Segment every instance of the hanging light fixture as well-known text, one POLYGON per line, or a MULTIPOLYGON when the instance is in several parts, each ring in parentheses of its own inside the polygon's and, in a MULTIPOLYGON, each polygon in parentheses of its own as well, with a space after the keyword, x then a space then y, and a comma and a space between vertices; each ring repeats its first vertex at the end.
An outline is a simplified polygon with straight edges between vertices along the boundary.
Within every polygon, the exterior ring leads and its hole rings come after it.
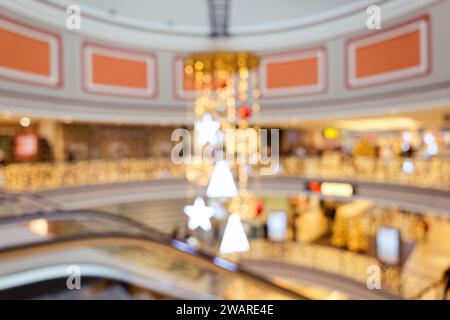
POLYGON ((225 160, 218 160, 215 165, 210 178, 206 193, 209 198, 232 198, 237 196, 238 192, 228 162, 225 160))
POLYGON ((202 197, 197 197, 195 200, 193 205, 188 205, 184 207, 184 212, 189 218, 188 226, 190 230, 194 230, 199 227, 205 231, 209 231, 211 228, 211 224, 210 219, 214 214, 216 210, 212 207, 206 206, 204 201, 202 197))
MULTIPOLYGON (((218 140, 219 126, 223 136, 228 132, 241 132, 245 130, 250 130, 249 125, 250 118, 256 115, 260 109, 258 102, 260 93, 258 87, 258 69, 260 60, 257 55, 247 52, 203 52, 193 54, 184 60, 184 67, 185 73, 196 93, 196 97, 193 106, 195 132, 199 133, 200 143, 214 145, 218 140)), ((224 140, 224 150, 227 154, 227 159, 234 158, 239 154, 251 152, 242 142, 235 145, 236 139, 224 140)), ((247 170, 244 168, 245 164, 238 164, 237 169, 238 173, 239 189, 245 189, 247 182, 247 170)), ((215 197, 221 194, 218 188, 219 184, 211 183, 217 181, 211 177, 207 193, 209 198, 211 193, 215 197)), ((219 159, 216 164, 220 174, 227 167, 227 177, 230 166, 225 166, 219 159)), ((230 183, 231 189, 222 191, 228 197, 233 197, 237 195, 230 183)))
POLYGON ((220 128, 220 121, 213 121, 211 114, 205 113, 200 121, 195 121, 194 127, 200 144, 203 145, 208 143, 212 145, 215 145, 217 141, 217 135, 220 128))
POLYGON ((237 214, 233 213, 229 217, 227 222, 222 240, 220 247, 220 254, 226 254, 242 252, 247 252, 250 248, 250 246, 242 224, 240 218, 237 214))
POLYGON ((259 113, 260 107, 258 101, 260 93, 259 89, 258 69, 260 60, 257 55, 247 52, 206 52, 193 54, 184 60, 184 69, 186 78, 191 80, 190 86, 195 90, 196 96, 193 106, 194 129, 200 136, 200 145, 217 145, 219 133, 222 133, 225 157, 217 155, 217 150, 213 153, 214 159, 202 160, 205 166, 214 164, 206 192, 207 197, 221 199, 232 199, 232 208, 237 209, 228 218, 220 248, 222 254, 249 251, 250 246, 242 224, 241 219, 250 220, 255 214, 258 204, 255 194, 247 191, 248 171, 247 164, 239 162, 232 168, 236 170, 239 191, 234 180, 230 162, 223 159, 248 159, 248 155, 254 154, 255 150, 236 138, 236 134, 253 129, 248 122, 259 113), (229 134, 235 138, 228 140, 229 134))

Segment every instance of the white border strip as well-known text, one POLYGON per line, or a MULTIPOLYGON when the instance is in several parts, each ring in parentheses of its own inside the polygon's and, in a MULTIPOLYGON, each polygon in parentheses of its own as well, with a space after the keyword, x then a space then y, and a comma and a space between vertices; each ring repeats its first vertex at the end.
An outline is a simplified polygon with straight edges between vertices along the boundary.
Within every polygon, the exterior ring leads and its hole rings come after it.
POLYGON ((421 19, 411 23, 379 34, 374 36, 369 36, 362 39, 351 41, 347 48, 347 65, 348 85, 352 88, 356 88, 385 83, 409 78, 426 74, 429 69, 429 58, 428 45, 429 25, 426 19, 421 19), (356 50, 359 48, 368 46, 390 40, 418 30, 420 33, 420 64, 412 67, 396 71, 387 72, 372 76, 367 76, 358 78, 356 75, 356 50))
POLYGON ((128 52, 117 49, 99 47, 92 44, 83 45, 83 85, 88 92, 112 95, 118 95, 142 97, 154 97, 156 93, 156 85, 157 81, 156 76, 156 60, 154 56, 145 54, 128 52), (92 67, 92 54, 98 54, 104 56, 126 60, 144 62, 147 66, 147 82, 148 86, 144 89, 142 89, 131 87, 97 84, 93 82, 92 67))
POLYGON ((266 56, 261 59, 261 77, 260 82, 262 98, 271 97, 276 97, 297 96, 320 93, 325 91, 327 86, 326 55, 326 50, 322 48, 305 51, 281 54, 270 56, 266 56), (314 85, 290 87, 288 88, 271 89, 267 88, 267 68, 269 64, 309 59, 316 56, 318 60, 318 83, 314 85))
POLYGON ((0 76, 1 76, 22 82, 27 82, 40 84, 53 87, 58 85, 60 81, 59 58, 59 39, 55 36, 42 32, 11 22, 0 17, 1 28, 14 33, 34 39, 38 41, 48 43, 50 48, 49 62, 50 68, 50 76, 46 76, 30 72, 9 68, 4 66, 0 66, 0 76))

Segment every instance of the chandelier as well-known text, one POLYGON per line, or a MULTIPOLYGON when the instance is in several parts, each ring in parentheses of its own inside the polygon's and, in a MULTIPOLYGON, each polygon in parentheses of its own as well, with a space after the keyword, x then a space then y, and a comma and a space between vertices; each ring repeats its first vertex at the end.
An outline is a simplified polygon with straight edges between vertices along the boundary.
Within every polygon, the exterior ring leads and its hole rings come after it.
POLYGON ((184 64, 184 71, 187 78, 191 80, 196 93, 196 97, 194 105, 194 111, 196 119, 201 117, 206 113, 210 113, 213 117, 222 119, 222 130, 225 124, 230 125, 237 124, 242 127, 243 122, 247 122, 254 112, 258 112, 260 107, 257 101, 260 94, 258 87, 258 75, 259 57, 253 54, 244 52, 210 52, 206 53, 196 53, 185 59, 184 64))
MULTIPOLYGON (((235 225, 238 220, 250 220, 258 210, 260 206, 255 195, 247 189, 248 174, 251 169, 249 163, 229 161, 238 157, 245 159, 256 156, 256 151, 247 140, 235 138, 241 133, 248 138, 258 139, 257 131, 250 126, 250 119, 257 117, 260 107, 258 100, 260 94, 258 69, 260 60, 257 55, 247 52, 202 52, 193 54, 184 59, 184 72, 185 80, 190 82, 190 86, 195 92, 195 98, 191 111, 194 124, 195 142, 200 148, 212 148, 219 144, 223 145, 223 153, 214 148, 211 159, 195 158, 187 167, 187 176, 189 180, 204 186, 208 185, 206 193, 209 198, 219 198, 226 202, 226 206, 231 214, 228 220, 226 230, 244 230, 240 227, 231 228, 230 224, 235 225), (233 172, 237 175, 238 187, 235 186, 233 172)), ((247 251, 248 243, 242 244, 241 251, 247 251)), ((230 237, 224 235, 223 241, 230 237)))

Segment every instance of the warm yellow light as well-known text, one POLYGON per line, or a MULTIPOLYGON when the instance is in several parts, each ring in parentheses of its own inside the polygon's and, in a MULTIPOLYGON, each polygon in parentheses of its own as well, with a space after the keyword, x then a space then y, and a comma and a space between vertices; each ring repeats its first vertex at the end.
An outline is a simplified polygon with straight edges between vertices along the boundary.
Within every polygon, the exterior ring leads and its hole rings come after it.
POLYGON ((244 92, 248 90, 248 83, 246 80, 245 82, 241 82, 239 85, 239 91, 244 92))
POLYGON ((418 125, 416 121, 410 118, 396 117, 394 118, 388 117, 384 118, 359 119, 345 120, 340 120, 336 121, 336 125, 338 128, 357 131, 377 131, 400 130, 412 130, 417 129, 418 125))
POLYGON ((324 137, 328 139, 335 139, 339 137, 340 135, 340 131, 334 128, 326 128, 323 133, 324 137))
POLYGON ((192 74, 193 72, 193 67, 190 65, 185 66, 185 70, 184 68, 186 74, 192 74))
POLYGON ((20 120, 20 125, 24 127, 29 127, 31 123, 31 122, 30 118, 26 117, 22 117, 20 120))
POLYGON ((38 219, 30 222, 29 222, 28 226, 29 230, 36 234, 40 236, 47 236, 49 232, 49 230, 48 221, 45 219, 38 219))
POLYGON ((199 85, 202 85, 203 84, 204 74, 203 72, 199 71, 198 70, 195 74, 195 78, 199 85))
POLYGON ((203 62, 199 61, 195 62, 195 66, 194 64, 196 70, 202 70, 204 65, 203 62))
POLYGON ((341 183, 333 183, 325 182, 321 184, 321 191, 322 195, 329 196, 347 197, 351 197, 353 194, 353 187, 351 184, 341 183))
POLYGON ((241 79, 247 79, 249 75, 249 73, 247 69, 246 68, 242 68, 239 73, 241 79))

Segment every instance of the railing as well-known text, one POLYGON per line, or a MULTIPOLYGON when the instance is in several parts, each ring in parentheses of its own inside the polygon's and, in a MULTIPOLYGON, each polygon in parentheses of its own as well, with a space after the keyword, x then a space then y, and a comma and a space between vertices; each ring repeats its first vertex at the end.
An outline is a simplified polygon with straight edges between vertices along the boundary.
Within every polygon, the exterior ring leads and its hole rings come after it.
POLYGON ((3 176, 4 184, 5 191, 33 191, 66 187, 72 187, 94 185, 131 182, 162 179, 167 178, 179 178, 184 177, 184 167, 175 165, 168 159, 153 158, 151 159, 135 159, 82 161, 74 163, 38 163, 12 164, 0 169, 0 175, 3 176))
POLYGON ((387 161, 368 157, 344 158, 337 155, 330 155, 319 158, 309 158, 303 159, 296 157, 285 158, 282 160, 283 170, 282 174, 289 176, 300 176, 305 178, 326 179, 353 179, 363 181, 386 183, 402 184, 428 188, 443 189, 450 189, 450 160, 443 158, 435 158, 428 160, 416 160, 394 159, 387 161))
POLYGON ((251 249, 248 253, 227 255, 224 257, 236 261, 242 258, 258 260, 270 260, 297 265, 331 273, 351 279, 366 285, 368 279, 370 275, 368 271, 369 266, 379 266, 381 271, 381 289, 386 290, 407 299, 442 299, 443 291, 442 280, 408 271, 403 271, 398 268, 382 266, 375 257, 321 245, 303 244, 290 242, 274 243, 263 240, 253 240, 251 243, 251 249))
MULTIPOLYGON (((118 183, 185 177, 186 169, 185 165, 176 165, 168 158, 150 158, 142 159, 105 160, 82 161, 74 163, 33 163, 13 164, 0 168, 0 176, 4 190, 17 192, 91 185, 118 183)), ((280 170, 275 174, 283 176, 292 176, 315 179, 352 179, 356 180, 409 185, 429 188, 450 190, 450 161, 438 158, 429 160, 414 160, 408 163, 408 170, 414 170, 409 173, 404 172, 403 167, 404 161, 400 159, 388 161, 381 161, 368 157, 360 157, 348 159, 333 155, 319 158, 310 158, 288 157, 280 159, 280 170)))

